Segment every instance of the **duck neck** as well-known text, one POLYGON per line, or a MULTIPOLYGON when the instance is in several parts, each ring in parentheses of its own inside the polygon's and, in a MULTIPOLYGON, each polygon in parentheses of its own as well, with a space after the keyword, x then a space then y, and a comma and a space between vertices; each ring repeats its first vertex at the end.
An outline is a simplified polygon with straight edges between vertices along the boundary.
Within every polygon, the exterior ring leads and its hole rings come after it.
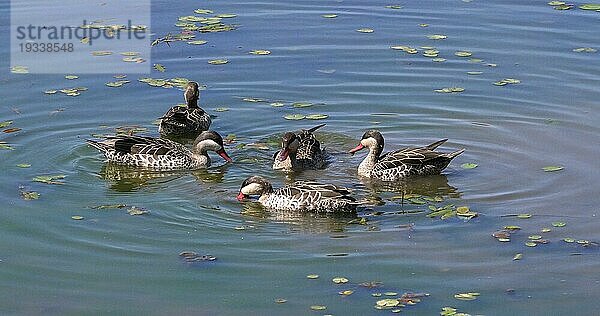
POLYGON ((193 152, 192 153, 192 158, 197 165, 202 166, 208 166, 212 163, 206 149, 202 147, 198 147, 200 148, 195 148, 193 152))
POLYGON ((187 103, 187 107, 191 109, 198 108, 198 98, 190 98, 187 103))
POLYGON ((358 176, 369 177, 370 173, 379 159, 379 154, 375 149, 371 148, 370 147, 369 152, 369 153, 365 158, 360 164, 358 168, 358 176))

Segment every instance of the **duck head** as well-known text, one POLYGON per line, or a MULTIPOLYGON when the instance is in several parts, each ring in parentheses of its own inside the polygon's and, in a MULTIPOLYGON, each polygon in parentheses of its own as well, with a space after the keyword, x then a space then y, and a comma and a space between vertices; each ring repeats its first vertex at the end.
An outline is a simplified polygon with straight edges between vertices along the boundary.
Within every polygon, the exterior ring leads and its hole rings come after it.
POLYGON ((223 141, 222 137, 218 133, 214 131, 204 131, 198 136, 194 142, 193 148, 195 152, 201 153, 205 153, 210 150, 215 152, 228 162, 232 162, 232 160, 224 150, 223 141))
POLYGON ((242 184, 239 192, 237 196, 237 200, 242 201, 246 198, 257 195, 259 196, 265 193, 269 193, 273 191, 272 186, 269 181, 262 177, 258 176, 253 176, 246 179, 242 184))
POLYGON ((353 154, 365 148, 367 148, 377 156, 378 156, 382 153, 384 146, 384 141, 383 137, 379 131, 375 130, 370 130, 365 132, 362 137, 359 145, 349 151, 350 154, 353 154))
POLYGON ((295 133, 289 132, 287 132, 283 135, 281 144, 282 148, 277 158, 281 161, 283 161, 287 159, 290 153, 296 153, 298 148, 300 144, 298 138, 295 133))
POLYGON ((184 92, 184 96, 186 103, 188 107, 193 108, 198 107, 197 104, 199 97, 199 86, 197 82, 192 81, 188 83, 184 92))

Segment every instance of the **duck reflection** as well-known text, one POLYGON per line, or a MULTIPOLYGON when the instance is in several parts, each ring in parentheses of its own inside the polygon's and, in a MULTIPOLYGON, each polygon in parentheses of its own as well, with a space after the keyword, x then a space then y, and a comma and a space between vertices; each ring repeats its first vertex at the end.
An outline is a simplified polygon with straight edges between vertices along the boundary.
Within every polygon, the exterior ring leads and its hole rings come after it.
POLYGON ((445 199, 450 198, 460 198, 461 193, 457 188, 452 186, 448 182, 447 175, 441 174, 439 175, 417 176, 413 176, 394 182, 387 182, 379 181, 367 178, 360 178, 361 184, 356 187, 364 188, 366 193, 365 198, 368 202, 374 205, 385 205, 385 199, 392 199, 402 204, 412 197, 417 196, 421 196, 428 197, 432 199, 439 198, 445 199))
POLYGON ((106 162, 102 168, 99 174, 101 178, 110 182, 111 182, 110 188, 115 191, 122 192, 129 192, 138 190, 143 187, 150 184, 163 183, 167 182, 186 174, 186 171, 157 171, 155 170, 129 166, 112 162, 106 162))
POLYGON ((328 233, 345 232, 358 217, 356 213, 319 213, 297 212, 283 211, 267 210, 259 202, 245 202, 241 212, 242 216, 254 221, 260 220, 269 221, 274 221, 287 224, 289 225, 290 230, 313 234, 314 233, 328 233))

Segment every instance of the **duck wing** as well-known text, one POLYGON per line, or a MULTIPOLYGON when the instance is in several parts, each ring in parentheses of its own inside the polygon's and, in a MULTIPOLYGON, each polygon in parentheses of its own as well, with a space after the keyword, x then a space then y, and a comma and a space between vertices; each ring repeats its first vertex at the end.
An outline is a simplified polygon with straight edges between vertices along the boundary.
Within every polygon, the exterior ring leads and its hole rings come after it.
POLYGON ((87 141, 93 146, 100 149, 99 146, 103 148, 102 151, 111 150, 122 153, 129 154, 163 155, 178 153, 189 151, 184 146, 175 142, 165 139, 140 136, 116 135, 118 136, 107 136, 105 140, 101 142, 87 141))

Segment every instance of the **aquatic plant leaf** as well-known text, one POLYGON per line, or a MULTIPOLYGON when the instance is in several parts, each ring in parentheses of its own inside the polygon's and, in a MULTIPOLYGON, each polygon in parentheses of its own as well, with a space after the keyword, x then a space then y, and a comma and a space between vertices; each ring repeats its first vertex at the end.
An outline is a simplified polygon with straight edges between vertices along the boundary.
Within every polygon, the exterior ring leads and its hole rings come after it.
POLYGON ((191 40, 193 41, 188 41, 187 44, 194 45, 202 45, 207 43, 209 41, 203 40, 191 40))
POLYGON ((6 121, 0 122, 0 128, 3 128, 8 126, 12 124, 13 122, 11 119, 10 121, 6 121))
POLYGON ((7 129, 2 130, 3 133, 12 133, 17 132, 23 129, 19 128, 9 128, 7 129))
POLYGON ((213 12, 212 10, 204 9, 198 9, 194 10, 194 13, 199 14, 212 14, 213 12))
POLYGON ((24 190, 21 186, 20 191, 20 195, 23 200, 35 200, 39 199, 40 195, 38 192, 32 191, 30 191, 24 190))
POLYGON ((287 120, 301 120, 306 118, 306 116, 301 114, 289 114, 284 116, 283 117, 287 120))
POLYGON ((566 226, 566 223, 564 222, 554 222, 553 221, 552 226, 557 227, 562 227, 566 226))
POLYGON ((369 28, 359 28, 361 29, 357 29, 356 31, 362 33, 373 33, 374 31, 373 29, 369 28))
POLYGON ((532 217, 532 215, 530 214, 518 214, 516 217, 520 219, 527 219, 532 217))
POLYGON ((334 277, 332 280, 333 283, 339 284, 343 284, 348 282, 349 280, 347 278, 343 277, 334 277))
POLYGON ((228 62, 228 60, 224 59, 216 59, 214 60, 209 60, 208 63, 212 65, 220 65, 227 64, 228 62))
POLYGON ((249 54, 258 55, 267 55, 271 54, 271 51, 267 50, 253 50, 249 52, 249 54))
POLYGON ((583 47, 579 48, 576 48, 571 51, 575 52, 592 53, 598 52, 597 51, 597 50, 593 48, 589 47, 583 47))
POLYGON ((526 242, 525 245, 529 247, 536 247, 537 245, 537 243, 533 242, 526 242))
POLYGON ((319 120, 328 118, 328 115, 322 114, 311 114, 306 116, 306 119, 313 120, 319 120))
POLYGON ((75 215, 70 217, 72 218, 70 219, 77 220, 83 220, 84 218, 83 216, 75 215))
POLYGON ((335 18, 339 16, 336 14, 322 14, 324 15, 320 15, 324 18, 335 18))
POLYGON ((28 67, 24 66, 15 66, 11 67, 11 73, 18 74, 25 74, 29 73, 28 67))
POLYGON ((325 305, 314 305, 310 306, 310 309, 313 310, 317 311, 324 310, 327 308, 325 305))
POLYGON ((20 164, 15 165, 20 168, 27 168, 31 167, 31 164, 24 163, 20 163, 20 164))
POLYGON ((270 103, 271 106, 276 107, 281 107, 285 105, 284 103, 280 102, 274 102, 270 103))
POLYGON ((310 274, 306 276, 306 278, 311 279, 318 279, 319 277, 319 275, 317 274, 310 274))
POLYGON ((540 235, 532 235, 528 236, 528 239, 531 240, 538 240, 542 239, 542 236, 540 235))
POLYGON ((479 71, 468 71, 467 74, 470 75, 480 75, 484 73, 480 71, 479 71))
POLYGON ((287 299, 281 298, 277 298, 276 300, 275 298, 275 303, 282 304, 287 302, 287 299))
POLYGON ((512 260, 514 261, 519 260, 521 260, 523 256, 522 253, 519 253, 515 254, 515 255, 512 260))
POLYGON ((235 14, 219 14, 215 16, 218 18, 233 18, 238 16, 235 14))
POLYGON ((559 171, 564 169, 564 167, 560 166, 547 166, 542 168, 542 170, 546 172, 552 172, 559 171))
POLYGON ((215 108, 215 112, 224 112, 229 111, 229 108, 223 107, 218 107, 220 108, 215 108))
POLYGON ((521 228, 520 226, 512 225, 507 225, 509 226, 504 226, 504 229, 509 230, 520 230, 521 228))
POLYGON ((155 64, 154 63, 153 68, 160 72, 164 72, 166 71, 166 67, 164 65, 160 64, 155 64))
POLYGON ((428 35, 427 37, 432 40, 439 40, 446 39, 447 37, 446 35, 438 34, 431 34, 433 35, 428 35))
POLYGON ((472 53, 468 51, 459 51, 455 52, 455 55, 459 57, 468 57, 472 56, 472 53))
POLYGON ((352 290, 342 290, 344 291, 339 291, 338 294, 343 296, 347 296, 352 294, 355 292, 352 290))
POLYGON ((63 175, 45 175, 43 176, 37 176, 32 179, 32 181, 37 182, 39 182, 49 184, 64 184, 64 182, 60 181, 55 181, 58 180, 63 179, 67 176, 63 175))
POLYGON ((574 243, 575 241, 575 239, 571 238, 563 238, 563 241, 569 243, 574 243))
POLYGON ((586 4, 583 4, 579 6, 580 9, 585 10, 600 10, 600 4, 590 3, 586 4))
POLYGON ((462 165, 461 163, 461 168, 466 169, 472 169, 478 167, 478 164, 474 163, 463 163, 462 165))

